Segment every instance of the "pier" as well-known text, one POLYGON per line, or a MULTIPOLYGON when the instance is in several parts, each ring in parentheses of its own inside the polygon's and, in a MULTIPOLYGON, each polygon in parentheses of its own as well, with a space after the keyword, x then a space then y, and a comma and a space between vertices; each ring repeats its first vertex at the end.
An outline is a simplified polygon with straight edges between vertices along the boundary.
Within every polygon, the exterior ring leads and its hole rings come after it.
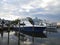
MULTIPOLYGON (((8 32, 13 31, 19 32, 19 29, 14 27, 10 27, 10 30, 8 30, 8 27, 3 27, 3 31, 1 27, 0 29, 0 33, 2 30, 3 32, 7 32, 10 31, 8 32)), ((47 37, 42 33, 34 33, 33 37, 47 37)), ((27 35, 32 36, 33 33, 30 33, 26 32, 26 33, 21 30, 21 32, 22 32, 27 35)))

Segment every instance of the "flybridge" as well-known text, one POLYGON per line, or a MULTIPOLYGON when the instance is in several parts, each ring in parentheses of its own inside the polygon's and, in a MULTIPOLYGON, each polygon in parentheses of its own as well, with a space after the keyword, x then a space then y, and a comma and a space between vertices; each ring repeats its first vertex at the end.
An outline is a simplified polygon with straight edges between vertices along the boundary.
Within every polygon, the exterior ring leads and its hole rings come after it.
MULTIPOLYGON (((35 26, 46 26, 46 23, 44 22, 45 21, 37 18, 33 18, 35 19, 32 19, 34 23, 35 26)), ((28 18, 31 18, 29 17, 24 19, 22 19, 20 23, 23 23, 24 22, 27 27, 28 25, 31 26, 33 25, 29 22, 28 18)))

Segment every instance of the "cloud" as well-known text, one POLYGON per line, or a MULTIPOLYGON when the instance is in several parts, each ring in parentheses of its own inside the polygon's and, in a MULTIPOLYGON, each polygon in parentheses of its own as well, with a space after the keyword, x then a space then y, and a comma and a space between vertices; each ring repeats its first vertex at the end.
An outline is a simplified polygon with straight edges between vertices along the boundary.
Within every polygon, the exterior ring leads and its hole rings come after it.
POLYGON ((59 0, 41 0, 43 1, 39 0, 36 0, 27 4, 23 5, 22 6, 23 9, 30 10, 38 8, 42 8, 45 9, 45 12, 42 13, 44 13, 47 12, 51 14, 54 14, 60 11, 59 6, 60 8, 59 4, 60 6, 59 0))
POLYGON ((1 19, 13 20, 19 18, 19 16, 12 15, 8 13, 3 13, 5 14, 1 13, 0 14, 1 19))
MULTIPOLYGON (((33 16, 36 17, 37 14, 37 17, 40 17, 40 16, 45 17, 43 15, 45 15, 45 16, 50 15, 48 16, 49 19, 51 18, 49 16, 51 16, 52 17, 52 15, 57 15, 60 16, 60 0, 0 0, 0 17, 4 17, 1 15, 1 12, 6 17, 7 16, 8 17, 8 14, 10 17, 17 16, 17 17, 19 16, 19 17, 25 17, 26 16, 27 17, 27 16, 33 17, 33 16), (11 16, 10 16, 11 15, 11 16)), ((54 16, 56 18, 57 21, 57 17, 56 16, 54 16)), ((7 18, 6 19, 7 19, 7 18)), ((53 18, 52 19, 53 19, 53 18)))

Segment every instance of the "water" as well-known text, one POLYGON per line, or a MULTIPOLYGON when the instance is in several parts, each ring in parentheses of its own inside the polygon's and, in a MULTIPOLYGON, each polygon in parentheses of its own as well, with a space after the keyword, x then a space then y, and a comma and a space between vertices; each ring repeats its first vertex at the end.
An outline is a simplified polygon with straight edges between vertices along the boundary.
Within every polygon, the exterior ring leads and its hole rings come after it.
MULTIPOLYGON (((50 31, 46 33, 47 32, 43 33, 48 37, 46 38, 34 37, 34 45, 60 45, 60 29, 56 29, 56 30, 52 32, 50 31)), ((33 45, 32 38, 31 36, 25 35, 24 39, 23 36, 20 40, 20 44, 23 45, 33 45), (22 39, 23 39, 23 40, 22 41, 22 39), (27 40, 24 40, 25 39, 27 40)), ((13 34, 16 32, 10 32, 10 33, 9 37, 10 35, 9 40, 9 45, 18 45, 18 37, 13 34)), ((4 33, 3 39, 1 38, 1 34, 0 37, 0 45, 8 45, 8 33, 4 33)))

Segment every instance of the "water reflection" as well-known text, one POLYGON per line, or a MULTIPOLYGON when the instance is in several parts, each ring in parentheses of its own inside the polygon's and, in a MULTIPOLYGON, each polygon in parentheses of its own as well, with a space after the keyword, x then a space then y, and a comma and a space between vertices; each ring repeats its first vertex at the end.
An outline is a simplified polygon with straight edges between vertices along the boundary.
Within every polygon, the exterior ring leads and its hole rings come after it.
POLYGON ((57 33, 57 31, 58 33, 57 28, 46 28, 45 30, 48 32, 53 32, 57 33))
MULTIPOLYGON (((42 34, 41 33, 40 37, 36 37, 35 35, 34 40, 34 45, 60 45, 60 29, 50 29, 46 31, 43 33, 46 37, 47 36, 47 38, 41 37, 42 34), (46 34, 47 31, 47 35, 46 34), (53 30, 53 31, 52 32, 52 30, 53 30)), ((32 45, 32 36, 30 34, 29 36, 24 34, 23 38, 21 34, 20 39, 21 37, 20 41, 20 45, 32 45)), ((10 33, 9 37, 10 35, 9 40, 9 45, 18 45, 18 36, 15 35, 15 32, 10 32, 10 33)), ((8 33, 4 33, 3 38, 2 40, 1 38, 1 34, 0 37, 0 43, 1 45, 5 45, 6 44, 7 45, 8 35, 8 33)))

